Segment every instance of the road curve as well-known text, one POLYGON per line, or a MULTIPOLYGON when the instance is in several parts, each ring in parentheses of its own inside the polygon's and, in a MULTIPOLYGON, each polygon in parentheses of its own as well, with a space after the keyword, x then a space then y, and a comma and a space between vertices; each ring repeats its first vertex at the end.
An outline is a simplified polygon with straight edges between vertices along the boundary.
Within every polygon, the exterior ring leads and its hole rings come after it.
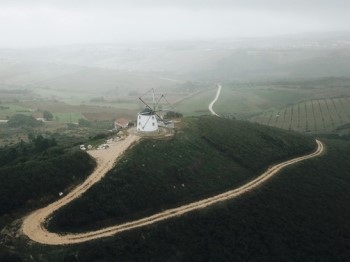
POLYGON ((210 103, 208 108, 212 115, 219 116, 213 109, 213 105, 215 104, 219 97, 221 92, 222 86, 219 84, 217 84, 218 87, 216 95, 212 102, 210 103))
POLYGON ((161 221, 180 216, 187 213, 207 207, 220 202, 235 198, 256 188, 287 166, 318 156, 323 153, 324 147, 321 141, 316 140, 317 146, 316 150, 312 153, 304 156, 294 158, 275 165, 269 168, 257 178, 240 187, 221 194, 188 204, 179 207, 166 210, 147 217, 94 231, 75 234, 59 234, 47 231, 43 224, 51 217, 52 213, 81 195, 83 193, 97 181, 90 178, 96 173, 102 177, 101 173, 109 171, 105 167, 107 161, 99 161, 98 166, 92 175, 80 186, 79 186, 64 198, 44 208, 35 211, 23 220, 22 232, 34 241, 44 244, 55 245, 64 245, 80 243, 92 240, 110 236, 129 230, 149 225, 161 221))

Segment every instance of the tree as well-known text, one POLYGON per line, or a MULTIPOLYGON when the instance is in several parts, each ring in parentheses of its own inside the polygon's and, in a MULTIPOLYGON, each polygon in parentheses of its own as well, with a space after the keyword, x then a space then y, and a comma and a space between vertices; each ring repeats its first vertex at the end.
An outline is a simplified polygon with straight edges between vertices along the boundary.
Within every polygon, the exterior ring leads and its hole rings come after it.
POLYGON ((87 127, 91 126, 91 125, 90 121, 89 121, 85 119, 79 119, 78 122, 80 127, 87 127))
POLYGON ((22 114, 17 114, 9 118, 8 123, 7 121, 8 126, 13 127, 19 127, 24 126, 37 127, 42 125, 43 124, 42 121, 39 121, 35 119, 35 118, 31 116, 27 116, 22 114))
POLYGON ((43 112, 43 118, 48 121, 52 121, 53 119, 53 114, 50 112, 46 110, 43 112))
POLYGON ((181 118, 183 115, 180 113, 172 111, 169 111, 165 114, 164 118, 166 119, 181 118))

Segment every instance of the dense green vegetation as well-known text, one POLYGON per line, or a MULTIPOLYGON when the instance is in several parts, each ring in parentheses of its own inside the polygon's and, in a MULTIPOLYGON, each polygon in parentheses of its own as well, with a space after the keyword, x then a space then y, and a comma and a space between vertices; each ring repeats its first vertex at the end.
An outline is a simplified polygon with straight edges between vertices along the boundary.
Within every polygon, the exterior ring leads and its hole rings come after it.
POLYGON ((34 136, 30 135, 30 142, 26 143, 22 141, 16 145, 11 147, 0 148, 0 227, 2 227, 4 222, 9 215, 18 211, 24 212, 48 203, 58 198, 58 193, 67 191, 68 187, 81 181, 91 172, 95 165, 94 161, 84 152, 58 146, 55 139, 48 137, 46 138, 41 135, 34 136))
POLYGON ((165 119, 171 119, 178 118, 182 118, 183 116, 181 113, 172 111, 168 111, 164 116, 165 119))
POLYGON ((13 261, 20 261, 21 256, 28 261, 31 255, 35 261, 222 261, 347 261, 350 255, 349 228, 350 214, 350 142, 345 140, 321 140, 326 143, 327 153, 317 158, 308 160, 285 170, 257 189, 239 198, 176 218, 147 227, 126 232, 118 236, 71 246, 56 246, 50 247, 37 244, 29 246, 24 242, 15 248, 16 251, 8 251, 2 255, 7 258, 11 257, 13 261))
POLYGON ((50 111, 44 110, 43 113, 43 118, 48 121, 54 120, 53 119, 53 115, 50 111))
POLYGON ((59 231, 80 231, 93 228, 97 228, 132 218, 140 217, 167 208, 172 207, 224 191, 242 184, 256 176, 266 167, 274 162, 310 151, 316 146, 312 138, 289 132, 246 122, 229 120, 212 117, 201 117, 183 119, 183 127, 173 139, 164 141, 150 140, 143 141, 121 159, 117 167, 113 170, 101 181, 80 198, 57 212, 56 216, 50 221, 49 228, 59 231))
POLYGON ((120 260, 139 261, 151 260, 156 261, 285 261, 346 261, 350 254, 350 244, 349 240, 350 200, 350 142, 328 141, 327 146, 327 154, 319 158, 310 160, 288 169, 257 190, 241 198, 221 204, 209 209, 198 212, 144 229, 128 233, 121 238, 107 239, 98 243, 90 243, 83 246, 70 248, 70 254, 78 254, 79 261, 88 260, 93 261, 99 259, 114 261, 120 260))
POLYGON ((43 122, 41 121, 36 120, 34 117, 21 114, 17 114, 10 117, 10 118, 7 123, 9 127, 37 127, 43 125, 43 122))

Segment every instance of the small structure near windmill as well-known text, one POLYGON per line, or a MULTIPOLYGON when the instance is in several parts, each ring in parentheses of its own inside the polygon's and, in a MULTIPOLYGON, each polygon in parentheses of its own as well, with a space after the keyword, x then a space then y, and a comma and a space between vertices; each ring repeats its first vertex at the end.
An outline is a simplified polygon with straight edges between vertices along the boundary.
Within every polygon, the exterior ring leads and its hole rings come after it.
POLYGON ((166 99, 164 95, 162 95, 156 100, 154 92, 154 89, 149 90, 151 91, 146 92, 143 96, 139 97, 140 101, 147 107, 145 109, 138 113, 137 120, 137 132, 153 132, 158 131, 159 125, 159 123, 163 121, 163 119, 159 114, 159 112, 163 111, 163 109, 160 105, 160 102, 165 101, 166 101, 166 103, 170 105, 170 104, 166 99), (146 103, 143 99, 143 97, 149 93, 152 92, 152 103, 146 103))
POLYGON ((117 130, 125 128, 127 128, 129 124, 129 120, 128 120, 124 118, 119 118, 121 119, 117 119, 114 124, 115 129, 117 130))

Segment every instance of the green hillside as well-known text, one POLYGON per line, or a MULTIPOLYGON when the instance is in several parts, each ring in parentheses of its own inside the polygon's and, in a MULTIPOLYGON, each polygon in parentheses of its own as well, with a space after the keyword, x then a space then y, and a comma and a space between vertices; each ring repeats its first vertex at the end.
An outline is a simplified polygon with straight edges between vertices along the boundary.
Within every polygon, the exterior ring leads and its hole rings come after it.
POLYGON ((74 261, 95 261, 99 260, 110 261, 347 261, 350 255, 350 223, 350 141, 324 140, 327 147, 327 153, 320 157, 308 160, 285 170, 258 189, 240 198, 197 212, 178 218, 159 223, 143 229, 130 231, 120 236, 84 244, 80 246, 73 246, 61 248, 56 247, 46 251, 48 257, 55 261, 54 257, 79 258, 74 261))
POLYGON ((55 139, 47 138, 40 135, 34 136, 30 142, 21 142, 11 147, 0 147, 0 229, 8 222, 12 222, 15 217, 24 215, 32 210, 50 203, 58 199, 60 192, 66 192, 73 186, 84 180, 92 171, 95 166, 94 160, 85 152, 73 150, 69 147, 65 147, 57 143, 55 139))
POLYGON ((290 132, 247 122, 230 120, 213 117, 200 117, 198 118, 185 118, 175 137, 169 140, 144 140, 124 155, 115 169, 111 170, 104 179, 86 192, 83 196, 64 208, 58 211, 49 224, 49 229, 57 231, 81 231, 98 228, 135 218, 139 218, 167 208, 173 207, 219 193, 243 184, 260 174, 262 170, 275 162, 308 152, 314 149, 315 145, 313 138, 290 132))

